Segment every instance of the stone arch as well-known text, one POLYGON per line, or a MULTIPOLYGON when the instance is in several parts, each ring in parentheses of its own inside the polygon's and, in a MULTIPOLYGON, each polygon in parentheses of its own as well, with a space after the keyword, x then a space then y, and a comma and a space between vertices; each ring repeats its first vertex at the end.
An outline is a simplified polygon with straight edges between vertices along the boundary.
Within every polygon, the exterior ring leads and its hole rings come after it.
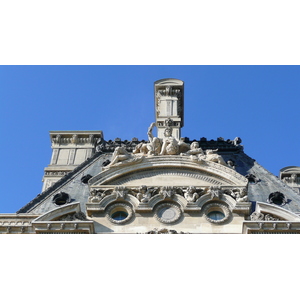
POLYGON ((183 210, 185 206, 186 208, 187 202, 187 200, 183 197, 177 194, 176 194, 171 198, 173 199, 165 200, 162 195, 156 195, 151 198, 148 203, 148 204, 152 209, 157 205, 160 203, 167 202, 174 202, 178 204, 183 210))
POLYGON ((214 201, 225 202, 231 209, 235 206, 236 202, 233 198, 228 195, 224 194, 222 194, 221 198, 218 200, 212 200, 210 194, 206 193, 208 194, 206 194, 202 196, 195 202, 197 206, 202 207, 207 203, 214 201))
POLYGON ((259 213, 265 214, 269 214, 280 218, 281 219, 288 221, 300 221, 300 217, 297 215, 279 206, 273 204, 269 204, 262 202, 257 202, 255 211, 259 213))
POLYGON ((209 186, 213 185, 230 186, 246 186, 248 182, 246 178, 231 168, 210 161, 200 162, 194 161, 189 158, 175 155, 173 156, 164 156, 146 157, 140 162, 136 164, 120 166, 108 169, 101 172, 89 180, 89 185, 93 187, 107 185, 118 185, 137 186, 141 185, 176 186, 187 186, 191 185, 198 186, 209 186))
POLYGON ((73 213, 77 213, 81 211, 79 202, 74 202, 76 203, 67 204, 63 206, 56 208, 40 216, 34 220, 34 222, 47 221, 51 221, 63 216, 64 215, 73 213))
POLYGON ((115 195, 109 195, 105 197, 100 201, 99 206, 103 209, 105 210, 107 206, 113 203, 120 203, 118 202, 130 203, 134 209, 135 208, 139 205, 140 201, 135 197, 129 194, 127 194, 125 198, 122 200, 117 200, 115 195))

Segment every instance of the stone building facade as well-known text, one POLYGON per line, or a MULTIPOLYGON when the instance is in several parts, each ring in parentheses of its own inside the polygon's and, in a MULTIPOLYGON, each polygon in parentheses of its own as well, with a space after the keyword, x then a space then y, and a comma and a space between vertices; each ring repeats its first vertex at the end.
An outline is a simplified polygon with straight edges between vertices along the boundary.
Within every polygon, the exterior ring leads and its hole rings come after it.
POLYGON ((245 153, 240 138, 209 140, 205 138, 197 140, 181 137, 181 129, 184 124, 184 82, 177 79, 164 79, 154 82, 156 119, 147 130, 148 141, 135 139, 128 141, 118 139, 106 141, 102 131, 50 131, 52 150, 50 165, 45 168, 43 192, 14 214, 0 214, 0 233, 72 234, 119 233, 237 233, 251 234, 268 233, 300 233, 300 220, 299 167, 282 168, 279 178, 270 173, 245 153), (157 138, 151 132, 157 127, 157 138))

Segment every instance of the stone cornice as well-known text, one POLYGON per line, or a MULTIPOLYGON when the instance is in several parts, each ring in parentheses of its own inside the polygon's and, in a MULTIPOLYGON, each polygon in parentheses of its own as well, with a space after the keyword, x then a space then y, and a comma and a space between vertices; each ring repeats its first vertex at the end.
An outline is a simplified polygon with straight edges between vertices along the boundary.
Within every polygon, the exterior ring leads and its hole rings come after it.
MULTIPOLYGON (((115 181, 126 177, 125 176, 147 171, 149 172, 164 168, 165 170, 174 168, 174 172, 180 173, 184 169, 188 175, 188 170, 198 172, 197 177, 201 176, 201 171, 203 174, 203 178, 205 177, 213 179, 222 183, 222 185, 229 185, 246 186, 248 182, 246 178, 232 169, 223 165, 209 161, 199 162, 195 162, 188 157, 184 157, 175 155, 167 156, 162 156, 145 157, 142 161, 133 165, 126 165, 115 168, 112 168, 101 172, 90 180, 89 184, 92 186, 96 186, 110 184, 115 181)), ((215 185, 217 184, 211 181, 210 185, 215 185)))
POLYGON ((86 144, 95 145, 99 139, 103 139, 103 132, 101 131, 50 131, 50 137, 52 145, 52 147, 69 144, 86 144))

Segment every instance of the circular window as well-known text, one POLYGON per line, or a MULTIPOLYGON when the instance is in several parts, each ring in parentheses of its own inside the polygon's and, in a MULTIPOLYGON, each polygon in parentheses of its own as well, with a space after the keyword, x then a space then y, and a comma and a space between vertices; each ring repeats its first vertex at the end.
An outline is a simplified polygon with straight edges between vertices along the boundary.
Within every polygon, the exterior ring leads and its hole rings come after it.
POLYGON ((63 192, 59 192, 61 193, 56 194, 53 198, 52 202, 57 205, 59 206, 69 203, 71 200, 70 196, 69 195, 69 194, 63 192))
POLYGON ((111 215, 111 218, 118 221, 121 221, 127 218, 128 217, 128 213, 123 211, 117 211, 111 215))
POLYGON ((176 222, 181 216, 182 213, 181 212, 180 208, 176 205, 169 203, 163 203, 165 204, 161 204, 156 208, 155 212, 155 216, 160 222, 165 223, 167 224, 176 222))
POLYGON ((285 195, 282 193, 277 191, 277 192, 272 193, 269 195, 268 202, 271 204, 275 204, 281 206, 283 206, 287 201, 285 195))
POLYGON ((88 174, 86 175, 81 178, 81 182, 85 184, 87 184, 90 178, 91 180, 92 176, 89 174, 88 174))
POLYGON ((219 224, 224 222, 229 219, 230 215, 230 212, 227 206, 217 203, 209 203, 211 204, 206 205, 204 212, 206 219, 210 222, 215 224, 219 224))
POLYGON ((130 206, 123 203, 119 203, 110 206, 107 211, 107 217, 112 223, 119 224, 123 224, 130 220, 132 218, 133 214, 133 212, 130 206))

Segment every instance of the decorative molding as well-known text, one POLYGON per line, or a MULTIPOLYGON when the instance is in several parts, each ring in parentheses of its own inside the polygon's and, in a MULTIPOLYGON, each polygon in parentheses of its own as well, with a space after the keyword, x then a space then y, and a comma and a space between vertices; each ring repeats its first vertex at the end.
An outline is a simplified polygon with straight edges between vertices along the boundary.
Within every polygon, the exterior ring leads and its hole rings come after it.
POLYGON ((227 206, 224 205, 219 203, 220 202, 211 202, 213 203, 206 204, 204 208, 203 209, 206 220, 214 224, 221 224, 228 220, 230 218, 231 214, 231 213, 227 206), (226 216, 222 219, 220 220, 214 220, 208 217, 208 214, 214 210, 220 211, 226 216))
POLYGON ((276 216, 269 214, 264 214, 260 212, 254 212, 250 215, 250 219, 253 221, 258 221, 256 220, 265 221, 275 221, 282 220, 276 216))
MULTIPOLYGON (((153 173, 153 176, 181 176, 194 178, 197 180, 204 180, 210 185, 244 186, 246 186, 248 182, 246 178, 232 169, 217 163, 206 161, 205 164, 200 164, 191 160, 187 157, 172 155, 168 156, 160 156, 144 157, 143 161, 133 166, 127 165, 121 167, 123 168, 112 168, 101 172, 92 178, 89 183, 91 186, 108 185, 118 185, 127 184, 133 180, 137 180, 140 178, 149 178, 149 174, 153 173)), ((144 183, 142 182, 137 185, 144 185, 144 183)))
POLYGON ((161 222, 161 223, 170 224, 174 223, 179 220, 182 215, 182 212, 180 208, 176 205, 172 203, 164 203, 160 204, 156 207, 154 216, 155 216, 157 220, 161 222))
POLYGON ((128 205, 124 203, 117 203, 109 206, 106 211, 106 216, 110 222, 111 222, 118 225, 123 225, 127 223, 133 216, 133 212, 132 208, 128 205), (116 210, 121 209, 121 211, 124 211, 124 209, 127 213, 128 214, 126 218, 122 220, 116 220, 111 217, 111 216, 116 210))
POLYGON ((59 177, 67 175, 69 172, 70 171, 45 171, 44 174, 46 176, 50 176, 48 177, 52 176, 56 176, 54 177, 58 176, 59 177))

